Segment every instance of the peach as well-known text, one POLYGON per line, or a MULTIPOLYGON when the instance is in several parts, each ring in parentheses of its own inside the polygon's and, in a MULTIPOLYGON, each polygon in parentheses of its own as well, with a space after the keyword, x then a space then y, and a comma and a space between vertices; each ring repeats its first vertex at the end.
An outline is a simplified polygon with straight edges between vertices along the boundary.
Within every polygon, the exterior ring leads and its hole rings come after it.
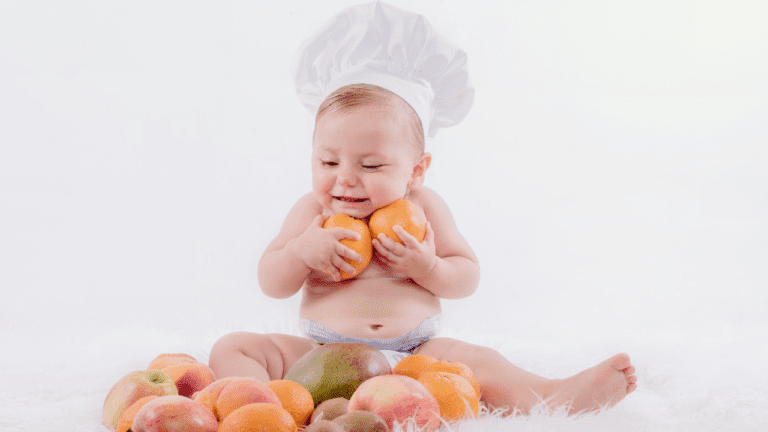
POLYGON ((220 422, 234 411, 242 406, 253 403, 271 403, 277 405, 282 408, 282 404, 276 394, 265 384, 253 378, 241 377, 236 377, 230 379, 226 378, 218 381, 211 384, 212 388, 208 391, 204 389, 197 397, 205 406, 204 400, 213 400, 213 395, 217 393, 213 406, 212 412, 220 422))
POLYGON ((167 374, 174 380, 179 395, 187 397, 191 397, 196 392, 204 388, 215 381, 215 377, 213 372, 209 366, 203 363, 197 362, 179 363, 168 366, 162 369, 167 374))
POLYGON ((222 388, 236 378, 234 377, 227 377, 215 381, 193 395, 194 400, 208 407, 211 411, 215 413, 214 409, 216 401, 222 388))
POLYGON ((168 366, 180 363, 189 363, 198 362, 195 358, 187 354, 179 353, 173 354, 161 354, 156 357, 152 360, 147 368, 150 369, 162 369, 168 366))
POLYGON ((106 397, 103 407, 102 418, 102 423, 111 429, 115 429, 121 414, 136 401, 146 396, 156 396, 177 395, 178 391, 172 379, 164 372, 160 370, 141 370, 134 371, 126 375, 113 385, 106 397))
POLYGON ((186 397, 180 396, 163 396, 148 402, 137 412, 131 427, 131 432, 216 432, 218 428, 218 421, 211 411, 205 406, 186 397))
POLYGON ((388 427, 392 431, 394 423, 404 424, 412 418, 420 430, 434 431, 440 426, 439 413, 439 406, 435 397, 417 380, 407 376, 391 374, 374 377, 362 383, 353 394, 348 407, 349 412, 360 410, 373 412, 378 415, 386 422, 388 427))

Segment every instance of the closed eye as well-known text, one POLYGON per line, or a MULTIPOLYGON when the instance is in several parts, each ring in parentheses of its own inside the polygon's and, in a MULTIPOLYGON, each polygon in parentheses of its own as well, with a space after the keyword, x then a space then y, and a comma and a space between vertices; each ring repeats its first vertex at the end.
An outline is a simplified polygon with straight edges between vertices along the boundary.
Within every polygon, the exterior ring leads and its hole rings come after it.
POLYGON ((367 170, 374 170, 378 169, 383 165, 363 165, 362 167, 367 170))

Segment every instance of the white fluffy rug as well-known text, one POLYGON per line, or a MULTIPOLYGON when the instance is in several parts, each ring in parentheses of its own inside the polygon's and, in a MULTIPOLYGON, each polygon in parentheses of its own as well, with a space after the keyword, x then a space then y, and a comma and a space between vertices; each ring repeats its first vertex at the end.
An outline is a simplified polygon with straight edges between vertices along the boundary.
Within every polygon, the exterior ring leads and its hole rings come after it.
MULTIPOLYGON (((575 418, 538 412, 528 416, 501 419, 487 414, 476 420, 455 425, 453 430, 464 432, 486 432, 491 430, 532 431, 765 431, 768 426, 768 401, 764 394, 768 381, 764 368, 768 360, 764 343, 768 335, 766 325, 702 331, 696 329, 667 331, 663 334, 629 334, 626 343, 638 371, 639 389, 611 410, 575 418)), ((186 352, 205 362, 214 340, 233 328, 218 328, 205 331, 174 331, 156 332, 138 322, 111 328, 88 328, 78 325, 66 325, 48 330, 7 328, 0 332, 0 346, 4 347, 0 368, 3 378, 0 392, 0 431, 78 431, 101 432, 108 430, 100 424, 101 403, 112 384, 127 372, 144 368, 153 357, 164 352, 186 352)), ((600 362, 610 349, 593 340, 557 339, 513 339, 500 334, 482 334, 448 329, 444 335, 460 338, 496 348, 522 367, 545 376, 563 377, 600 362)), ((287 324, 263 328, 267 332, 296 332, 287 324)))

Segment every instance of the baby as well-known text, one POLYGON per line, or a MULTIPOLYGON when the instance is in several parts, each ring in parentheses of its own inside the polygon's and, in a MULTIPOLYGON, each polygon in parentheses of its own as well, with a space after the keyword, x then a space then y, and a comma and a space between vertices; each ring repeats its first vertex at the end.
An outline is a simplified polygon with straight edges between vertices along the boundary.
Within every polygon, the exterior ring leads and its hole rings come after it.
MULTIPOLYGON (((302 355, 320 344, 343 341, 367 343, 383 351, 393 365, 404 356, 417 353, 466 364, 475 374, 482 389, 482 400, 491 407, 515 409, 525 413, 544 399, 550 408, 566 407, 571 412, 590 411, 615 404, 636 388, 634 370, 626 354, 620 354, 567 379, 548 379, 520 369, 492 349, 438 336, 440 321, 440 298, 455 299, 470 296, 479 286, 479 265, 473 250, 460 233, 447 205, 436 192, 424 186, 425 174, 431 164, 431 155, 425 151, 425 136, 434 134, 431 126, 450 123, 450 117, 460 120, 466 113, 466 100, 473 98, 463 65, 443 73, 442 78, 453 76, 449 108, 434 107, 442 98, 438 91, 426 98, 414 97, 412 83, 391 84, 407 74, 356 69, 349 80, 313 78, 324 88, 322 101, 317 109, 312 146, 312 191, 299 199, 289 212, 280 231, 266 249, 259 263, 259 283, 266 296, 285 299, 301 291, 300 323, 306 337, 279 334, 231 333, 218 340, 211 351, 210 364, 217 377, 248 376, 264 381, 280 379, 302 355), (366 222, 372 212, 399 199, 407 199, 421 209, 428 220, 425 239, 421 242, 397 226, 394 230, 404 243, 396 242, 382 234, 374 241, 375 257, 359 275, 344 258, 359 261, 363 258, 338 240, 358 238, 358 233, 340 228, 322 229, 323 222, 330 216, 342 212, 366 222), (341 280, 341 270, 356 277, 341 280)), ((344 16, 366 21, 369 29, 382 20, 405 19, 406 25, 385 27, 417 28, 430 25, 409 13, 378 2, 351 8, 344 16)), ((305 48, 304 53, 311 52, 311 67, 335 70, 322 60, 332 44, 324 43, 319 54, 312 51, 312 41, 329 37, 321 31, 305 48)), ((392 62, 391 52, 373 49, 361 63, 376 64, 371 59, 382 54, 392 62)), ((366 39, 372 33, 364 32, 356 46, 377 46, 366 39)), ((453 49, 455 62, 462 60, 460 50, 453 49)), ((382 44, 391 44, 398 35, 389 35, 382 44)), ((350 57, 360 56, 360 49, 342 48, 354 52, 350 57)), ((406 49, 413 39, 402 38, 406 49)), ((361 26, 350 25, 353 35, 361 26)), ((443 56, 451 50, 436 49, 443 56)), ((416 55, 425 56, 421 46, 416 55)), ((431 31, 429 37, 442 37, 431 31)), ((331 28, 338 32, 338 21, 331 28)))

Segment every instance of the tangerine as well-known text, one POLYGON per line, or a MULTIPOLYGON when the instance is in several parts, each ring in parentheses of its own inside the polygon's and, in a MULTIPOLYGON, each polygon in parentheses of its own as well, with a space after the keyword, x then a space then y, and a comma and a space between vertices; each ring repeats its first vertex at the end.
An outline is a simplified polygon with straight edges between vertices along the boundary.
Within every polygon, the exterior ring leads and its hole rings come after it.
POLYGON ((332 216, 324 222, 323 228, 327 229, 340 228, 348 229, 356 232, 361 236, 360 240, 344 239, 340 240, 341 243, 360 254, 363 258, 361 262, 356 262, 348 258, 344 259, 356 269, 356 275, 351 275, 343 271, 340 272, 342 279, 348 279, 360 274, 369 264, 373 255, 373 250, 371 233, 367 225, 362 221, 343 213, 339 213, 332 216))
POLYGON ((289 380, 272 380, 265 384, 275 393, 282 404, 283 408, 290 413, 299 427, 305 425, 312 414, 314 410, 314 401, 310 392, 300 384, 289 380))
POLYGON ((469 382, 475 390, 479 398, 481 392, 480 385, 474 374, 467 365, 459 362, 451 361, 436 361, 427 368, 425 372, 446 372, 455 374, 460 376, 469 382))
POLYGON ((406 357, 401 360, 393 367, 392 372, 396 374, 408 376, 415 379, 418 379, 419 375, 425 371, 429 366, 438 361, 436 358, 425 354, 414 354, 406 357))
POLYGON ((116 428, 116 432, 127 432, 131 429, 134 418, 140 409, 147 403, 152 400, 157 398, 159 396, 153 395, 143 397, 137 400, 124 411, 120 416, 118 420, 116 428))
POLYGON ((423 213, 416 205, 409 201, 404 199, 398 199, 392 203, 377 210, 372 214, 369 220, 369 227, 371 232, 372 238, 377 239, 381 232, 397 242, 404 243, 393 231, 393 226, 398 225, 422 243, 426 234, 426 219, 423 213))
POLYGON ((418 380, 437 400, 440 412, 440 416, 447 421, 454 421, 469 417, 475 418, 478 414, 479 408, 479 397, 472 385, 464 378, 453 373, 443 372, 428 371, 421 374, 418 380))
POLYGON ((293 418, 290 413, 278 405, 267 403, 253 403, 242 406, 234 411, 221 421, 219 425, 218 432, 297 432, 298 428, 293 418))

